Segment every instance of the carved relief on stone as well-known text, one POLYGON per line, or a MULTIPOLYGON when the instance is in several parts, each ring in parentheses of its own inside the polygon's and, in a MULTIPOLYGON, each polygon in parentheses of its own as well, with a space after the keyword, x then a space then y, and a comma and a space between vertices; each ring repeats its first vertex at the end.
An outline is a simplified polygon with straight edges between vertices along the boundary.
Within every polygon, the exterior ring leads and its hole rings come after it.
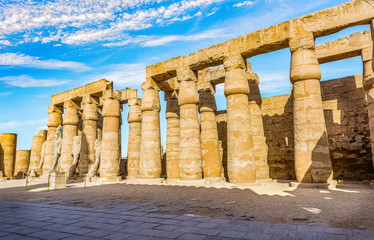
POLYGON ((55 138, 53 146, 53 161, 51 169, 46 173, 49 173, 58 171, 59 165, 59 160, 61 153, 62 135, 62 127, 63 126, 59 125, 56 130, 55 134, 55 138))
POLYGON ((96 138, 94 147, 95 155, 95 162, 90 168, 88 174, 89 177, 93 177, 97 174, 97 170, 99 166, 100 162, 101 152, 101 140, 96 138))
POLYGON ((80 136, 75 136, 73 139, 73 146, 71 154, 73 157, 73 163, 69 170, 69 176, 71 176, 76 172, 76 168, 78 164, 78 161, 80 157, 81 147, 82 137, 80 136))

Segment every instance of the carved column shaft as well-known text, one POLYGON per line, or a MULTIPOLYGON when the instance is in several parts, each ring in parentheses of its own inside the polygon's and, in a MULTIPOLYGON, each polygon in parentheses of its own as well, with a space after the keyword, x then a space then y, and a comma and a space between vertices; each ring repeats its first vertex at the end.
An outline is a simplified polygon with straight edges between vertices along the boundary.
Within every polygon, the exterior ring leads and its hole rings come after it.
POLYGON ((290 76, 293 87, 293 105, 294 109, 293 118, 294 122, 295 164, 296 177, 298 182, 313 183, 319 183, 330 182, 332 179, 332 170, 326 128, 322 103, 322 99, 320 85, 321 74, 314 47, 314 39, 312 34, 308 34, 302 37, 290 40, 291 60, 291 72, 290 76))
POLYGON ((142 117, 141 106, 142 102, 141 99, 130 99, 128 103, 129 105, 129 111, 128 120, 129 126, 128 143, 127 166, 127 172, 128 174, 127 179, 134 179, 138 178, 139 174, 140 149, 141 143, 141 125, 142 117))
POLYGON ((82 107, 83 111, 82 118, 83 122, 82 131, 82 139, 80 159, 78 165, 79 173, 84 174, 88 173, 88 169, 94 164, 95 160, 95 153, 94 149, 95 141, 97 137, 97 132, 98 124, 97 126, 98 116, 98 108, 97 104, 90 96, 86 96, 83 100, 83 105, 82 107))
POLYGON ((224 90, 227 100, 227 164, 229 181, 233 183, 251 183, 256 181, 256 175, 255 162, 253 152, 253 141, 252 136, 250 111, 248 105, 248 97, 249 89, 248 82, 245 70, 246 68, 245 61, 241 55, 234 55, 236 56, 227 57, 224 62, 224 66, 226 73, 225 86, 224 90))
POLYGON ((14 173, 15 163, 16 152, 17 138, 17 134, 9 133, 1 133, 0 136, 0 170, 2 170, 4 176, 9 178, 13 177, 14 173))
POLYGON ((39 166, 41 158, 41 154, 42 146, 45 140, 46 140, 46 136, 42 135, 43 136, 37 135, 39 136, 34 136, 32 142, 30 157, 29 171, 30 171, 37 168, 39 166))
POLYGON ((61 111, 54 106, 50 106, 48 110, 49 114, 47 125, 48 128, 47 137, 45 148, 45 154, 43 166, 43 173, 46 172, 50 170, 52 166, 54 156, 53 155, 53 148, 55 136, 55 132, 57 127, 62 124, 62 115, 61 111))
POLYGON ((167 126, 166 149, 166 163, 167 179, 180 179, 179 162, 179 138, 180 130, 179 107, 177 98, 172 96, 172 93, 165 93, 165 98, 167 102, 166 111, 167 126))
POLYGON ((74 102, 70 101, 66 101, 64 105, 65 111, 63 122, 63 132, 61 150, 60 162, 59 166, 61 172, 69 173, 69 170, 73 163, 72 148, 73 150, 73 139, 78 133, 78 124, 79 122, 78 109, 74 102))
POLYGON ((146 179, 156 179, 161 177, 161 152, 160 129, 160 122, 159 117, 160 105, 158 91, 159 91, 156 85, 150 81, 147 81, 142 85, 143 93, 142 105, 141 110, 142 110, 141 141, 140 159, 139 168, 139 178, 146 179))
POLYGON ((14 175, 17 175, 19 172, 22 173, 26 174, 29 167, 30 154, 30 150, 18 150, 16 151, 16 155, 15 166, 14 175))
POLYGON ((203 170, 203 174, 205 179, 212 179, 214 178, 218 180, 221 179, 222 167, 219 144, 218 136, 218 132, 216 118, 216 104, 214 94, 214 89, 209 83, 204 85, 207 87, 202 87, 203 89, 199 91, 199 97, 200 101, 199 106, 200 115, 201 133, 201 146, 202 152, 203 170))
POLYGON ((361 53, 363 64, 363 76, 364 88, 366 91, 367 106, 369 121, 370 136, 371 142, 372 155, 373 167, 374 165, 374 75, 372 63, 373 63, 372 58, 373 49, 371 46, 370 48, 364 49, 362 51, 362 55, 361 53))
POLYGON ((179 97, 178 102, 180 109, 180 116, 179 157, 180 179, 183 180, 202 180, 202 158, 201 151, 200 130, 197 105, 199 101, 196 84, 196 76, 193 71, 188 69, 189 70, 183 70, 178 72, 178 81, 180 81, 179 97))
POLYGON ((119 155, 120 151, 119 146, 119 133, 120 119, 119 121, 120 113, 120 104, 118 99, 109 97, 104 100, 103 110, 102 114, 104 119, 103 121, 102 144, 102 149, 100 165, 100 178, 111 180, 117 180, 119 173, 119 155))
POLYGON ((252 72, 248 72, 247 74, 249 82, 249 93, 248 97, 251 121, 251 127, 253 139, 253 149, 255 161, 256 169, 256 180, 269 179, 269 167, 267 161, 267 156, 268 148, 266 144, 266 139, 264 135, 264 130, 262 114, 261 105, 261 96, 258 84, 259 84, 258 76, 252 72))

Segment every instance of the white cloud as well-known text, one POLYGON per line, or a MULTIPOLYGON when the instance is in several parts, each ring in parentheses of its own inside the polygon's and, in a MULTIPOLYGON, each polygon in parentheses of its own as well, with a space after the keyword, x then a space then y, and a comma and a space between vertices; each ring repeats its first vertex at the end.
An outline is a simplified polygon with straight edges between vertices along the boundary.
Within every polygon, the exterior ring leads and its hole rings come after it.
POLYGON ((243 1, 245 2, 241 2, 233 5, 233 7, 239 7, 246 6, 250 6, 256 3, 253 1, 243 1))
POLYGON ((224 0, 181 0, 177 1, 163 0, 84 0, 80 1, 66 0, 58 0, 54 1, 44 1, 36 4, 31 1, 22 2, 14 1, 0 5, 0 35, 6 37, 11 45, 12 36, 17 36, 19 40, 18 44, 29 42, 40 42, 44 43, 55 42, 60 42, 68 44, 80 44, 89 42, 100 41, 109 44, 112 40, 123 41, 128 37, 128 31, 134 31, 149 28, 155 26, 161 26, 179 21, 185 21, 196 16, 200 16, 204 13, 210 14, 209 6, 222 2, 224 0))
POLYGON ((146 77, 146 65, 141 63, 134 63, 132 64, 115 64, 107 66, 101 73, 94 76, 87 77, 88 81, 92 81, 92 79, 100 79, 104 78, 114 82, 115 87, 126 87, 137 86, 141 85, 141 83, 145 81, 146 77))
POLYGON ((2 82, 10 86, 26 88, 29 87, 49 87, 62 85, 67 83, 71 81, 66 80, 46 79, 35 79, 27 75, 21 75, 19 76, 10 76, 2 77, 0 78, 0 82, 2 82))
POLYGON ((30 56, 18 53, 2 53, 0 56, 0 65, 11 66, 16 66, 29 67, 45 69, 64 69, 76 71, 86 71, 92 69, 83 63, 71 61, 63 61, 51 59, 47 60, 42 60, 38 57, 30 56))
POLYGON ((0 124, 0 132, 12 132, 14 131, 21 132, 19 131, 26 127, 33 127, 36 125, 40 125, 39 129, 42 125, 45 126, 41 129, 45 129, 46 128, 46 124, 48 119, 40 119, 36 120, 18 121, 12 121, 1 123, 0 124))
POLYGON ((217 38, 230 37, 230 35, 223 29, 217 29, 215 30, 210 30, 195 34, 185 35, 178 35, 156 36, 138 36, 128 39, 124 41, 115 42, 104 44, 104 46, 108 47, 112 47, 123 46, 131 44, 139 44, 144 47, 151 47, 165 45, 172 42, 186 42, 197 41, 205 39, 213 39, 217 38))
POLYGON ((267 94, 265 95, 274 94, 283 94, 290 93, 291 86, 292 86, 289 79, 289 74, 283 73, 271 73, 267 72, 263 73, 259 72, 261 73, 258 73, 260 83, 259 86, 261 94, 267 94))
POLYGON ((13 94, 10 92, 0 92, 0 97, 2 97, 7 96, 13 94))

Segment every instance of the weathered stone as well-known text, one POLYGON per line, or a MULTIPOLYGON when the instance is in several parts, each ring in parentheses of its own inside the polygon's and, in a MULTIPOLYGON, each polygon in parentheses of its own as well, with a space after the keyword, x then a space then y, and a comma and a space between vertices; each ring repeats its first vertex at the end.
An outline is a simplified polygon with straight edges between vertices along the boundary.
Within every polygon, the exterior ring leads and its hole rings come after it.
POLYGON ((15 166, 14 175, 17 175, 18 173, 27 174, 28 169, 29 165, 30 155, 30 150, 18 150, 16 151, 15 166))
POLYGON ((142 102, 141 99, 134 99, 129 102, 129 116, 128 114, 129 132, 128 134, 129 138, 128 142, 127 165, 127 172, 128 174, 127 179, 134 179, 138 177, 139 173, 140 150, 141 142, 141 125, 142 117, 141 106, 142 102))
POLYGON ((9 178, 13 177, 14 173, 15 163, 16 152, 17 138, 17 134, 9 133, 1 133, 0 138, 0 168, 3 172, 3 176, 9 178))
POLYGON ((179 118, 180 114, 180 110, 176 93, 170 92, 165 94, 165 100, 167 101, 166 112, 167 125, 166 148, 166 171, 167 179, 180 179, 179 160, 179 146, 180 124, 180 120, 179 118))
POLYGON ((295 38, 290 41, 291 57, 291 70, 290 77, 293 84, 294 131, 295 145, 295 171, 298 182, 303 183, 319 183, 330 182, 332 179, 332 170, 325 122, 323 110, 320 83, 321 74, 315 52, 313 35, 307 33, 303 33, 300 37, 295 38))
POLYGON ((120 123, 119 119, 120 115, 120 104, 118 98, 109 97, 104 100, 104 104, 103 108, 102 115, 104 119, 103 124, 103 131, 101 151, 100 170, 100 177, 104 180, 118 180, 119 170, 120 147, 119 144, 119 129, 120 123))

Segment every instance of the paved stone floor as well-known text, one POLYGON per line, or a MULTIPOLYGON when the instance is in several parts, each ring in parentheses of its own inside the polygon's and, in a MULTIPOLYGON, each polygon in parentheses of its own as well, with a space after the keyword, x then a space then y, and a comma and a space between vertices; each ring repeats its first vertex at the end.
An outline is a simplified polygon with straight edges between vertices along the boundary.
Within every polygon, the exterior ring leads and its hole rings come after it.
POLYGON ((354 239, 361 239, 374 240, 374 231, 368 231, 310 226, 234 220, 226 218, 214 218, 190 215, 169 215, 154 213, 140 209, 136 209, 131 205, 122 205, 113 209, 86 208, 36 203, 29 203, 0 201, 0 239, 85 239, 134 239, 138 240, 147 239, 185 239, 189 240, 202 239, 300 239, 343 239, 347 240, 354 239))

